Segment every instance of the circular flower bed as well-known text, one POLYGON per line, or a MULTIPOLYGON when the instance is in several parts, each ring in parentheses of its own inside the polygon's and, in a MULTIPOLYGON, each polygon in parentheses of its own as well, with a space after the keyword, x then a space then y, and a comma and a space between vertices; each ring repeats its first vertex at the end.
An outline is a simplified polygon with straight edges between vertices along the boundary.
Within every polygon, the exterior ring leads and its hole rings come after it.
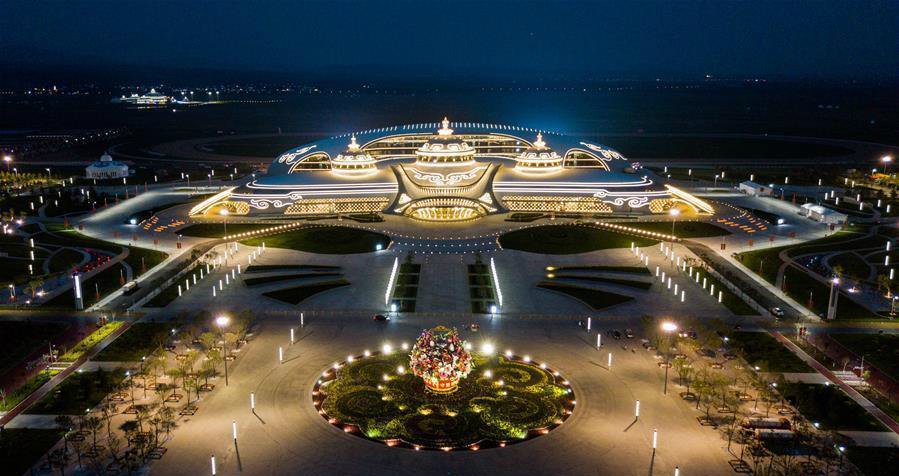
POLYGON ((502 446, 545 434, 562 423, 573 411, 575 404, 574 394, 568 382, 544 364, 532 363, 529 358, 511 355, 493 356, 471 353, 471 369, 467 378, 461 379, 453 393, 441 394, 426 390, 426 383, 412 372, 409 356, 405 352, 368 353, 352 356, 323 373, 313 389, 313 403, 320 414, 332 424, 347 432, 392 446, 449 451, 465 449, 470 450, 502 446))

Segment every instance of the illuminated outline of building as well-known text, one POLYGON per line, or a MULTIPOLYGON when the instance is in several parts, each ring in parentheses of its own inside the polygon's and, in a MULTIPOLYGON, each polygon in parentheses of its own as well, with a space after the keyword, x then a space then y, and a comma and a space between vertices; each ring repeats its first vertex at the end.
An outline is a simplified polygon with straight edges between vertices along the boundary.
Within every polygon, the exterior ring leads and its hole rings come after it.
POLYGON ((620 213, 646 214, 664 213, 676 203, 684 204, 699 213, 710 213, 714 210, 705 202, 679 189, 657 181, 613 149, 567 135, 508 125, 461 122, 452 123, 445 119, 440 123, 415 124, 374 129, 336 136, 290 150, 273 161, 266 175, 212 197, 192 208, 191 215, 211 213, 225 206, 232 215, 269 216, 306 216, 360 213, 388 213, 428 221, 458 221, 475 219, 492 213, 529 212, 578 214, 586 215, 620 213))

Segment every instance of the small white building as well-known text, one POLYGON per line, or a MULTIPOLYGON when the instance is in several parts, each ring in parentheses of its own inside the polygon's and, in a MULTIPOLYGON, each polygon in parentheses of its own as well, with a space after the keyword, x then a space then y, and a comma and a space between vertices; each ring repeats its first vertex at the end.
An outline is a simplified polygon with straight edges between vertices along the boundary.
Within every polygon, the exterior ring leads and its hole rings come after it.
POLYGON ((739 184, 739 190, 744 193, 751 196, 765 196, 773 194, 773 188, 766 186, 750 181, 744 181, 739 184))
POLYGON ((121 162, 113 160, 111 156, 107 154, 103 154, 99 161, 93 163, 86 168, 86 177, 89 179, 111 179, 127 177, 129 174, 129 169, 127 165, 121 162))
POLYGON ((836 211, 817 204, 807 203, 800 206, 800 215, 805 216, 813 220, 828 224, 842 224, 846 222, 848 218, 848 215, 836 211))

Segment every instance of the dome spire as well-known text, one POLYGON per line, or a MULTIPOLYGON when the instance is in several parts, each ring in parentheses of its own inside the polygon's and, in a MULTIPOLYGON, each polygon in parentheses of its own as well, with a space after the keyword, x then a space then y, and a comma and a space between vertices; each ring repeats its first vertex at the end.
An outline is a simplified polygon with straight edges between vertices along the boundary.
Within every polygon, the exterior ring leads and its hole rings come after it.
POLYGON ((355 135, 353 134, 351 137, 351 141, 348 146, 348 150, 351 151, 355 151, 353 152, 360 150, 360 146, 357 142, 355 135))
POLYGON ((447 117, 443 117, 445 118, 441 121, 442 128, 438 130, 438 135, 443 136, 447 136, 452 135, 454 129, 450 129, 449 126, 450 123, 447 117))
POLYGON ((538 132, 537 136, 536 141, 533 142, 533 146, 536 148, 541 149, 546 147, 546 143, 543 140, 543 138, 542 133, 538 132))

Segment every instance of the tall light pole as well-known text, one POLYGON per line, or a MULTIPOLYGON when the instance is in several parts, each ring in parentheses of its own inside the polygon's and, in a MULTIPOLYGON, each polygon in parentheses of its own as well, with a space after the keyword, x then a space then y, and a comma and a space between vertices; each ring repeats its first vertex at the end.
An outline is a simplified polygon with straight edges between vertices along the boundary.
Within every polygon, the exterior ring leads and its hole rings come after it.
POLYGON ((45 168, 48 174, 48 183, 52 178, 51 172, 50 168, 45 168))
POLYGON ((10 155, 6 155, 3 158, 3 160, 6 164, 8 174, 10 171, 11 163, 13 159, 12 158, 10 155))
POLYGON ((839 286, 840 282, 839 277, 835 277, 831 279, 830 293, 828 302, 827 317, 828 320, 832 320, 835 318, 837 305, 838 295, 837 287, 839 286))
POLYGON ((226 387, 228 384, 228 378, 227 355, 227 351, 226 342, 224 338, 224 327, 227 326, 230 321, 230 318, 226 316, 220 316, 215 319, 215 324, 219 327, 223 345, 223 357, 225 373, 226 387))
POLYGON ((892 161, 893 159, 891 155, 886 155, 881 158, 881 161, 884 165, 886 175, 889 175, 889 165, 892 161))
POLYGON ((219 211, 219 213, 223 218, 224 236, 227 236, 227 216, 229 215, 229 211, 224 208, 219 211))
POLYGON ((672 228, 671 235, 674 236, 676 220, 680 213, 680 210, 676 208, 671 208, 669 211, 670 217, 671 215, 673 219, 672 222, 672 228))
POLYGON ((671 334, 676 331, 678 327, 675 323, 668 321, 662 323, 661 328, 663 332, 667 335, 668 339, 668 351, 666 352, 665 375, 665 381, 664 385, 663 394, 667 394, 668 375, 669 371, 670 364, 671 340, 671 334))

